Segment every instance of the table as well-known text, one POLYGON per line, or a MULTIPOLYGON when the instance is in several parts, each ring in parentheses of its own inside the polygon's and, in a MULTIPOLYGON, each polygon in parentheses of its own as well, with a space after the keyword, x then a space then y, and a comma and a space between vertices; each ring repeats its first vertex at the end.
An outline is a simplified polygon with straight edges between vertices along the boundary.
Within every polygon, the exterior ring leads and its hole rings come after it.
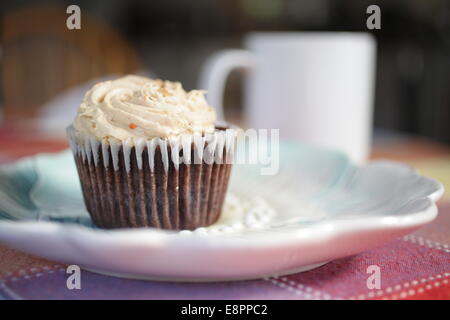
MULTIPOLYGON (((438 204, 440 214, 435 221, 416 232, 374 249, 355 255, 333 261, 319 268, 299 274, 248 281, 204 283, 177 283, 131 280, 105 276, 82 270, 82 290, 68 290, 66 284, 67 276, 66 265, 32 256, 0 245, 0 298, 9 299, 287 299, 450 299, 450 199, 447 194, 438 204), (368 276, 367 267, 372 265, 380 266, 381 276, 381 289, 368 290, 366 283, 368 276)), ((450 147, 421 138, 397 137, 395 138, 375 140, 372 159, 385 158, 403 161, 418 168, 421 173, 438 179, 450 189, 450 147)), ((68 146, 64 140, 46 138, 2 129, 0 133, 0 162, 9 162, 22 156, 43 152, 52 152, 62 150, 68 146)))

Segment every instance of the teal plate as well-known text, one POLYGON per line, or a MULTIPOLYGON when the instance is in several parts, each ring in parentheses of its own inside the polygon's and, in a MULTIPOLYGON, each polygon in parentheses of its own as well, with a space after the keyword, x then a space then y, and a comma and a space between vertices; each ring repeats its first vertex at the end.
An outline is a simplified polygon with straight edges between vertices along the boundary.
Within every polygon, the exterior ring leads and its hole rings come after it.
POLYGON ((84 205, 74 161, 70 151, 53 154, 42 154, 0 167, 0 242, 23 251, 61 262, 74 264, 104 273, 134 278, 191 281, 207 281, 249 279, 301 271, 320 265, 327 261, 359 252, 406 234, 433 220, 437 216, 436 200, 444 193, 440 182, 422 176, 410 167, 390 161, 375 161, 361 167, 355 166, 341 153, 298 143, 283 143, 280 148, 279 172, 273 176, 261 175, 261 165, 235 165, 222 217, 216 225, 191 231, 174 232, 149 228, 136 229, 100 230, 93 225, 84 205))

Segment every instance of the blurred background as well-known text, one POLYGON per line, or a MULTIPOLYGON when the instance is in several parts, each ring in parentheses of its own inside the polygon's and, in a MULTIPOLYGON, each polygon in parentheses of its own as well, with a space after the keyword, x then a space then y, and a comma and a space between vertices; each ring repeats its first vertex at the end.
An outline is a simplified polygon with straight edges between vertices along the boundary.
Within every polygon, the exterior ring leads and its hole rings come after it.
MULTIPOLYGON (((386 136, 392 141, 405 135, 417 137, 422 143, 418 153, 426 153, 437 146, 446 149, 450 143, 450 4, 448 0, 359 1, 339 0, 176 0, 47 1, 0 1, 1 35, 0 57, 1 65, 0 101, 2 117, 0 127, 3 133, 0 144, 6 144, 8 135, 33 129, 50 135, 59 134, 51 128, 60 126, 68 118, 58 107, 62 103, 77 106, 81 98, 75 92, 82 92, 98 79, 129 73, 155 74, 161 78, 181 81, 186 89, 194 89, 198 83, 199 71, 206 58, 218 49, 242 47, 243 36, 250 31, 366 31, 366 8, 373 3, 381 7, 382 29, 370 31, 377 40, 377 61, 374 109, 375 144, 379 141, 386 142, 386 136), (82 30, 69 30, 65 27, 67 5, 80 5, 82 30)), ((233 71, 227 83, 224 105, 226 117, 239 122, 242 106, 242 72, 233 71)), ((411 146, 404 144, 406 152, 411 146)))

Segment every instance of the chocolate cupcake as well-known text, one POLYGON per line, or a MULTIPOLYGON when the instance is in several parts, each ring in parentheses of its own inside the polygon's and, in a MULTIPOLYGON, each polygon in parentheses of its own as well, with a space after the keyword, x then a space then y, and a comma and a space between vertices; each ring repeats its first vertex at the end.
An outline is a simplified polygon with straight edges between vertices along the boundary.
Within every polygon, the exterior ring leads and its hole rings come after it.
POLYGON ((102 228, 151 227, 173 230, 192 229, 213 224, 219 218, 228 184, 235 140, 236 130, 227 126, 221 127, 215 125, 216 116, 214 111, 206 102, 203 91, 195 90, 186 92, 178 82, 156 80, 135 76, 127 76, 116 80, 99 83, 86 93, 73 125, 68 128, 68 134, 80 179, 85 204, 95 225, 102 228))

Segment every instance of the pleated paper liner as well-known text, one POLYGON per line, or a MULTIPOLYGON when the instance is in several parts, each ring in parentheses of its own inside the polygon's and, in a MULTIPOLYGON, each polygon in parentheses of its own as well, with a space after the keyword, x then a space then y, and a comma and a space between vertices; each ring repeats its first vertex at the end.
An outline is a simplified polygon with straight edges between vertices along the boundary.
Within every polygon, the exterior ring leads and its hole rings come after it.
POLYGON ((217 221, 221 212, 231 171, 235 134, 234 130, 217 129, 215 133, 203 136, 186 137, 169 141, 158 138, 146 141, 141 139, 132 143, 128 141, 111 143, 99 142, 96 138, 77 135, 71 126, 68 133, 81 183, 83 195, 87 209, 95 225, 101 228, 118 228, 151 227, 175 230, 190 230, 211 225, 217 221))

